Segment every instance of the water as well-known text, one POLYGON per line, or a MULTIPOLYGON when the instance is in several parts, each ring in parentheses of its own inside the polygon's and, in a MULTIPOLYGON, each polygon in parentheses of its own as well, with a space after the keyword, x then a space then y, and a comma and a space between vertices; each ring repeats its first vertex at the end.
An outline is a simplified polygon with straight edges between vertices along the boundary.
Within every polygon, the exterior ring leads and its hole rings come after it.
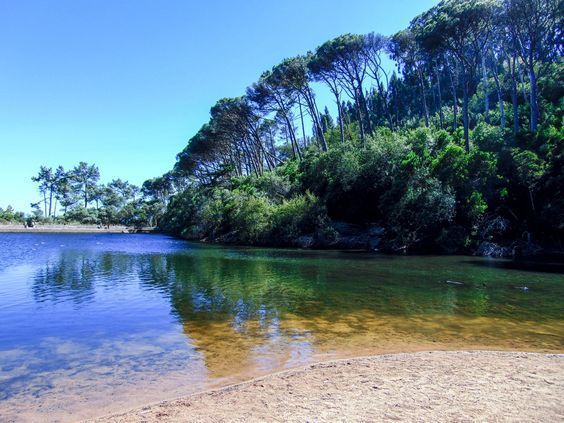
POLYGON ((210 247, 159 235, 0 234, 0 421, 69 421, 100 415, 235 382, 255 376, 329 358, 399 351, 476 348, 564 352, 564 279, 561 265, 529 266, 520 269, 511 262, 470 257, 392 257, 358 253, 210 247))

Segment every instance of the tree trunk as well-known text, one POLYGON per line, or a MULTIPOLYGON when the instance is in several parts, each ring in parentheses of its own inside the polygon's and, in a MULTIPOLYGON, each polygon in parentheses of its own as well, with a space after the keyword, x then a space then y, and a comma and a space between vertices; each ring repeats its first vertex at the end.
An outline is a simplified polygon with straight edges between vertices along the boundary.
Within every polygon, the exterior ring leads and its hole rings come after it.
POLYGON ((485 121, 489 124, 490 123, 489 112, 490 108, 489 101, 489 97, 488 82, 486 64, 485 58, 485 54, 483 54, 481 59, 483 88, 484 92, 485 121))
POLYGON ((532 211, 535 212, 535 207, 532 191, 530 188, 528 189, 530 201, 531 203, 532 211))
POLYGON ((525 82, 524 75, 523 71, 519 62, 517 62, 517 68, 521 84, 522 95, 524 99, 525 103, 528 103, 528 99, 526 93, 525 86, 525 82))
POLYGON ((517 135, 519 131, 518 105, 518 94, 516 74, 516 59, 512 57, 512 60, 508 58, 509 62, 509 69, 512 81, 511 88, 512 88, 511 93, 512 100, 513 118, 513 131, 514 135, 517 135))
POLYGON ((537 131, 539 112, 538 111, 537 86, 537 80, 536 75, 532 61, 529 67, 530 91, 530 128, 533 133, 537 131))
POLYGON ((305 127, 304 123, 302 105, 299 96, 298 97, 298 103, 299 107, 301 124, 302 130, 303 141, 305 146, 307 147, 306 140, 305 127))
POLYGON ((320 120, 316 102, 313 94, 308 88, 304 96, 306 100, 307 105, 310 111, 315 129, 317 133, 317 137, 321 145, 322 151, 327 151, 328 148, 323 129, 320 120))
MULTIPOLYGON (((457 96, 456 87, 458 85, 458 81, 455 80, 454 70, 450 66, 448 59, 447 61, 447 67, 449 71, 449 76, 453 101, 453 131, 456 131, 457 127, 458 107, 458 100, 457 96)), ((455 64, 456 67, 456 61, 455 64)))
POLYGON ((441 90, 440 77, 438 69, 435 66, 435 71, 437 84, 438 104, 439 111, 440 127, 442 130, 444 126, 444 117, 442 107, 442 95, 441 90))
POLYGON ((497 66, 497 62, 494 62, 493 67, 493 71, 494 81, 495 81, 498 100, 498 105, 500 113, 500 124, 502 129, 504 129, 506 124, 505 119, 505 114, 503 98, 502 93, 497 66))
POLYGON ((344 144, 345 140, 344 133, 344 127, 342 111, 342 104, 341 106, 339 95, 336 95, 336 100, 338 111, 338 116, 340 135, 340 140, 341 144, 344 144))
POLYGON ((463 114, 464 136, 465 146, 466 152, 470 152, 469 135, 469 80, 469 76, 465 74, 465 78, 463 90, 463 114))
POLYGON ((358 103, 360 102, 358 98, 355 99, 358 120, 360 133, 361 143, 362 148, 364 148, 366 144, 365 141, 365 136, 363 120, 363 114, 361 109, 361 105, 358 103))
POLYGON ((418 71, 419 81, 421 93, 421 96, 426 127, 429 127, 429 113, 426 99, 425 90, 423 79, 423 78, 420 71, 418 71))
POLYGON ((283 113, 284 117, 286 121, 289 135, 291 141, 295 147, 295 153, 300 161, 302 158, 301 150, 293 129, 292 124, 289 118, 286 114, 287 113, 283 113))

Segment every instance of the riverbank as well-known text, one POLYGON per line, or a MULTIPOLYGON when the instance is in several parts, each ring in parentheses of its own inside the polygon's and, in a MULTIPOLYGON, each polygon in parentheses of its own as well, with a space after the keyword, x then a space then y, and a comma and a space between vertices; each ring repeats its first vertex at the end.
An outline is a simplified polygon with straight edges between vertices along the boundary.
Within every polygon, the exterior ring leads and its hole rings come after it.
POLYGON ((159 232, 154 228, 136 228, 118 225, 109 227, 98 225, 68 224, 70 225, 58 224, 37 224, 33 227, 26 227, 22 224, 0 224, 0 233, 150 233, 159 232))
POLYGON ((124 413, 90 420, 95 423, 164 422, 194 421, 203 422, 236 421, 440 421, 488 420, 497 421, 561 421, 564 417, 564 355, 559 354, 483 351, 461 351, 455 352, 438 351, 430 352, 391 354, 319 363, 297 369, 274 374, 239 384, 145 407, 124 413))

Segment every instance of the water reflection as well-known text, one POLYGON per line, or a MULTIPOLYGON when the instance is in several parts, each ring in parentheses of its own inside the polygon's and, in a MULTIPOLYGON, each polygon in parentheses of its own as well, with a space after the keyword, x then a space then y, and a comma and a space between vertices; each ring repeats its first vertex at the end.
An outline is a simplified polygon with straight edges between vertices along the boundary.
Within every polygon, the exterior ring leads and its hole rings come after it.
POLYGON ((137 400, 153 401, 220 383, 237 380, 326 357, 404 350, 448 348, 500 348, 559 351, 564 350, 563 279, 562 274, 476 265, 458 257, 382 257, 373 255, 207 247, 158 236, 69 236, 1 239, 0 243, 12 247, 7 259, 0 250, 0 283, 0 357, 0 418, 3 410, 24 412, 22 404, 36 403, 39 408, 55 404, 63 411, 88 408, 75 395, 92 404, 87 393, 97 392, 100 402, 111 398, 123 408, 135 387, 144 386, 147 397, 137 396, 137 400), (445 281, 460 281, 458 286, 445 281))

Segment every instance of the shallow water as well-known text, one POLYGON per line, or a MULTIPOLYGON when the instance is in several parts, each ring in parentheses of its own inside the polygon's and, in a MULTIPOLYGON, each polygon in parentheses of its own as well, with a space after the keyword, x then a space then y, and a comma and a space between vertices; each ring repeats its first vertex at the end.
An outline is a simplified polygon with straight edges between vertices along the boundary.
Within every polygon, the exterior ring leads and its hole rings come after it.
POLYGON ((159 235, 86 234, 0 234, 0 421, 74 420, 101 415, 328 358, 408 350, 482 348, 564 352, 564 278, 561 265, 517 266, 513 262, 466 257, 393 257, 359 253, 209 247, 159 235))

